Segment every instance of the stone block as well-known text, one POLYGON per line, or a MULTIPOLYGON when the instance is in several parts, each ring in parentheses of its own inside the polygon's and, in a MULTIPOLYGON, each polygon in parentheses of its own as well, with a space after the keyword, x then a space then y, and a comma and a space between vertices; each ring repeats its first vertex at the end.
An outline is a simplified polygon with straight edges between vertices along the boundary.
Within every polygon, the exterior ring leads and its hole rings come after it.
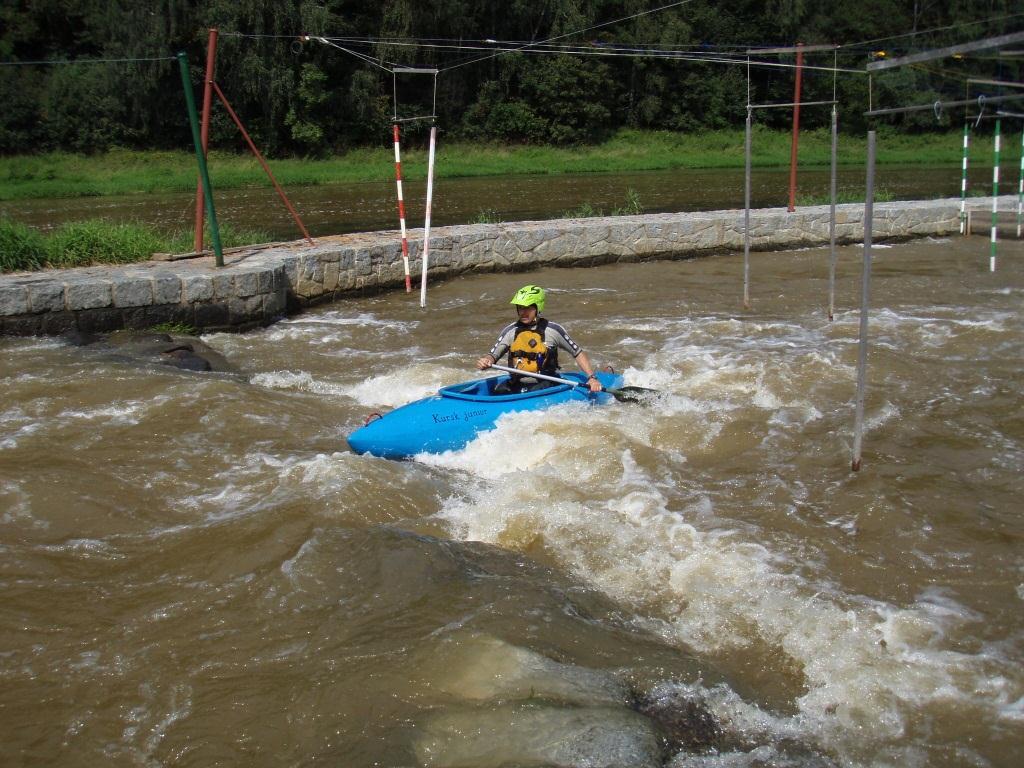
POLYGON ((68 282, 65 287, 68 310, 75 311, 106 308, 112 305, 112 288, 110 282, 68 282))
POLYGON ((64 310, 65 306, 63 282, 59 282, 55 280, 41 280, 25 284, 29 297, 29 311, 35 313, 48 312, 59 312, 64 310))
POLYGON ((234 287, 235 275, 230 273, 220 273, 212 275, 213 299, 226 299, 231 298, 234 294, 234 287))
POLYGON ((180 278, 174 275, 166 274, 159 274, 153 277, 153 304, 176 304, 181 301, 182 293, 182 282, 180 278))
POLYGON ((25 314, 29 312, 29 293, 26 287, 22 285, 8 285, 6 286, 0 286, 0 316, 13 316, 25 314))
POLYGON ((259 273, 255 272, 244 272, 236 275, 234 282, 234 296, 241 298, 249 297, 259 293, 259 273))
POLYGON ((217 303, 201 303, 194 306, 194 322, 198 329, 217 329, 227 327, 230 323, 230 317, 228 308, 225 304, 217 303))
POLYGON ((75 313, 66 311, 56 311, 54 312, 46 312, 39 315, 39 319, 41 324, 41 333, 48 335, 61 335, 77 328, 77 319, 75 313))
POLYGON ((214 292, 213 281, 210 276, 204 275, 194 275, 183 278, 181 282, 182 290, 182 300, 187 303, 192 304, 198 302, 203 302, 212 300, 214 296, 214 292))
POLYGON ((276 288, 275 273, 274 269, 265 269, 258 272, 258 287, 257 292, 261 294, 271 294, 276 288))
POLYGON ((43 334, 42 325, 42 319, 46 315, 31 315, 22 314, 10 316, 0 316, 0 327, 5 335, 18 336, 28 336, 43 334))
POLYGON ((369 253, 364 250, 360 250, 355 254, 353 267, 357 276, 366 276, 372 274, 372 261, 369 253))
POLYGON ((337 290, 340 280, 341 270, 339 262, 329 262, 324 265, 323 287, 325 291, 332 291, 337 290))
POLYGON ((121 309, 111 308, 96 308, 77 312, 77 326, 79 330, 86 332, 106 332, 121 329, 123 325, 123 315, 121 309))
POLYGON ((113 303, 115 307, 133 307, 150 306, 153 302, 153 288, 152 281, 147 278, 127 278, 115 280, 112 287, 113 293, 113 303))

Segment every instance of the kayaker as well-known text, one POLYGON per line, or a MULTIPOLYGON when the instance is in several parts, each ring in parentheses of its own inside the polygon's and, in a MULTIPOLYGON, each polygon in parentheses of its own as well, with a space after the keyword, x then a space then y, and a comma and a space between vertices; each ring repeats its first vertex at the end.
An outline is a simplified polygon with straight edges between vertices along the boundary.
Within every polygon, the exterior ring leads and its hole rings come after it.
POLYGON ((591 392, 600 392, 602 388, 587 355, 560 324, 551 322, 540 316, 545 306, 545 290, 536 285, 526 285, 517 291, 509 303, 516 307, 517 321, 503 328, 488 354, 478 359, 477 368, 481 370, 489 368, 508 352, 509 366, 521 370, 523 374, 513 374, 508 381, 495 387, 495 392, 520 392, 551 386, 549 382, 529 376, 529 372, 558 375, 558 350, 561 349, 572 355, 580 369, 588 376, 587 384, 591 392))

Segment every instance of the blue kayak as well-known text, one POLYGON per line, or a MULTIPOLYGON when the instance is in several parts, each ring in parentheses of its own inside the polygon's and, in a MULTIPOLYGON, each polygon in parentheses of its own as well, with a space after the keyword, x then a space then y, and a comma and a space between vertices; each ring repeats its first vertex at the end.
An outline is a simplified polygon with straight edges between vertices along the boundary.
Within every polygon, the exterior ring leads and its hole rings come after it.
MULTIPOLYGON (((463 448, 481 432, 493 429, 498 418, 503 414, 531 410, 540 410, 557 404, 576 401, 604 404, 614 400, 608 393, 590 393, 587 387, 558 384, 519 394, 494 394, 495 385, 508 380, 508 375, 465 382, 441 388, 437 394, 402 406, 368 423, 347 436, 352 451, 392 459, 407 458, 422 452, 436 453, 463 448)), ((618 374, 598 372, 597 377, 605 388, 620 388, 624 379, 618 374)), ((581 372, 559 373, 561 378, 585 384, 585 377, 581 372)))

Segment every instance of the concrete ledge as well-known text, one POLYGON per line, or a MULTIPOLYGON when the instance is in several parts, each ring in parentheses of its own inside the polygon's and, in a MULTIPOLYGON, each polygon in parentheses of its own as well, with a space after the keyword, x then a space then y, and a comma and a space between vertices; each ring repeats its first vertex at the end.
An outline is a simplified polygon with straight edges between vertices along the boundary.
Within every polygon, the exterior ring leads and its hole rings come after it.
MULTIPOLYGON (((103 331, 125 328, 144 328, 167 322, 181 322, 202 331, 245 330, 268 324, 303 307, 354 294, 404 287, 404 270, 397 230, 324 237, 312 246, 303 241, 239 249, 225 253, 225 268, 215 267, 212 257, 0 275, 0 333, 11 335, 59 334, 72 329, 103 331)), ((432 280, 467 272, 524 271, 544 266, 577 266, 661 259, 686 259, 744 248, 744 211, 716 211, 456 226, 432 230, 429 271, 432 280)), ((827 244, 829 237, 829 206, 814 206, 789 213, 783 208, 753 210, 750 217, 751 247, 755 252, 827 244)), ((959 233, 959 199, 881 203, 874 206, 874 237, 879 240, 959 233)), ((836 235, 839 243, 859 242, 863 237, 863 204, 845 204, 836 208, 836 235)), ((416 280, 421 272, 422 230, 410 230, 410 270, 416 280)), ((1016 202, 1009 195, 998 202, 1007 209, 1016 202)), ((980 198, 971 200, 972 206, 992 204, 980 198)))

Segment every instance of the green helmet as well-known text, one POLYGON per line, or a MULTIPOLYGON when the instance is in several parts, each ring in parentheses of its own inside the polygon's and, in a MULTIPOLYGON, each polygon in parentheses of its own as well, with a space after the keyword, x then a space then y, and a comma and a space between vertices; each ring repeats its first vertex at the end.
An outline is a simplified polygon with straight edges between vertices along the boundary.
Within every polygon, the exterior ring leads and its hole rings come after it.
POLYGON ((536 285, 526 285, 517 291, 510 302, 510 304, 527 307, 536 304, 538 312, 543 311, 545 303, 545 293, 544 289, 536 285))

